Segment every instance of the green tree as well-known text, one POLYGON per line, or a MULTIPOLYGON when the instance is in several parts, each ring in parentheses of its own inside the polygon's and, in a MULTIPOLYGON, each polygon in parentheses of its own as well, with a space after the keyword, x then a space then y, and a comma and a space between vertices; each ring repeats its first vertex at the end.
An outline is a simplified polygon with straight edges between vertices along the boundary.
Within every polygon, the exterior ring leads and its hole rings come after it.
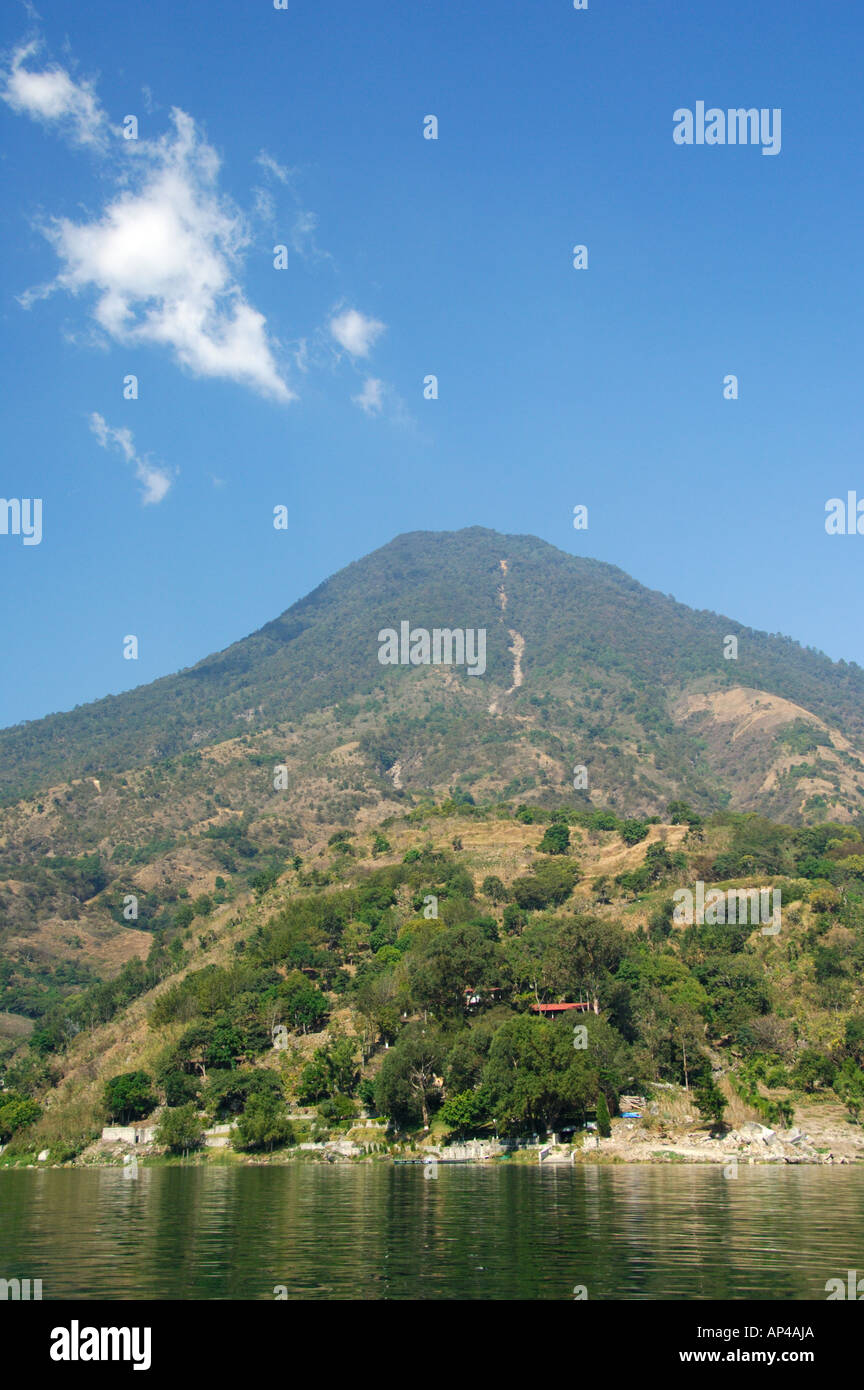
POLYGON ((156 1095, 152 1092, 152 1078, 144 1070, 115 1075, 105 1083, 103 1094, 103 1102, 109 1119, 117 1122, 122 1125, 128 1125, 149 1115, 158 1103, 156 1095))
POLYGON ((847 1056, 853 1059, 860 1066, 864 1066, 864 1014, 853 1014, 846 1020, 845 1029, 844 1048, 847 1056))
POLYGON ((652 941, 662 942, 668 938, 672 931, 674 904, 672 899, 666 899, 660 904, 652 908, 648 917, 648 934, 652 941))
POLYGON ((689 1086, 692 1062, 704 1040, 705 1024, 692 1001, 706 998, 696 981, 670 979, 662 989, 644 982, 633 1003, 632 1015, 636 1030, 641 1064, 648 1075, 666 1078, 689 1086))
POLYGON ((554 1129, 563 1117, 581 1121, 599 1088, 599 1071, 590 1049, 576 1050, 571 1030, 561 1023, 520 1014, 500 1026, 493 1039, 482 1078, 497 1125, 507 1132, 522 1132, 536 1128, 554 1129))
POLYGON ((612 892, 609 878, 604 874, 593 880, 591 885, 597 904, 609 904, 612 900, 612 892))
POLYGON ((605 1002, 612 989, 612 981, 626 952, 626 938, 622 928, 617 923, 585 914, 558 919, 551 929, 546 955, 546 975, 551 991, 559 995, 585 991, 590 999, 605 1002))
POLYGON ((405 1029, 395 1044, 388 1052, 376 1079, 375 1094, 376 1108, 383 1114, 391 1116, 398 1124, 408 1127, 421 1123, 428 1129, 431 1106, 439 1094, 436 1079, 443 1062, 444 1048, 437 1032, 416 1025, 405 1029))
POLYGON ((359 1078, 355 1041, 346 1037, 336 1037, 316 1050, 301 1074, 297 1095, 303 1104, 316 1102, 338 1094, 349 1095, 355 1091, 359 1078))
POLYGON ((255 872, 250 878, 249 882, 257 901, 261 901, 266 894, 278 883, 278 869, 273 865, 255 872))
POLYGON ((355 1120, 357 1113, 357 1105, 350 1097, 337 1093, 319 1103, 317 1110, 318 1118, 324 1123, 334 1128, 345 1122, 351 1123, 355 1120))
POLYGON ((659 882, 662 878, 673 870, 674 863, 664 844, 656 843, 647 847, 644 864, 648 872, 649 880, 653 883, 659 882))
POLYGON ((207 1110, 218 1121, 229 1120, 243 1112, 253 1094, 265 1093, 282 1099, 282 1084, 277 1074, 269 1068, 212 1071, 204 1088, 202 1099, 207 1110))
POLYGON ((538 851, 552 855, 562 855, 568 853, 570 846, 570 832, 568 826, 562 823, 555 823, 548 826, 538 846, 538 851))
POLYGON ((599 1133, 601 1137, 607 1138, 611 1136, 611 1123, 608 1105, 604 1094, 601 1090, 597 1098, 596 1107, 596 1120, 599 1133))
POLYGON ((466 1090, 448 1097, 441 1107, 440 1116, 448 1126, 463 1134, 483 1123, 488 1117, 488 1104, 482 1092, 477 1090, 466 1090))
POLYGON ((399 989, 392 973, 365 974, 357 985, 356 993, 357 1009, 364 1028, 364 1048, 374 1043, 380 1039, 390 1044, 398 1034, 401 1012, 399 998, 399 989))
POLYGON ((156 1133, 156 1141, 173 1153, 181 1153, 186 1154, 201 1147, 204 1139, 204 1127, 196 1112, 196 1107, 192 1101, 179 1106, 166 1109, 161 1116, 156 1133))
POLYGON ((164 1090, 166 1107, 177 1108, 196 1099, 200 1083, 199 1079, 180 1070, 175 1067, 165 1069, 162 1074, 157 1074, 157 1080, 164 1090))
POLYGON ((526 919, 524 912, 519 909, 514 903, 509 903, 505 906, 503 914, 502 922, 505 932, 518 934, 524 929, 526 919))
POLYGON ((243 1039, 237 1027, 226 1014, 220 1014, 214 1019, 207 1019, 185 1031, 177 1045, 180 1056, 207 1069, 232 1069, 244 1050, 243 1039))
POLYGON ((802 1087, 805 1092, 811 1093, 823 1086, 831 1086, 835 1076, 835 1068, 829 1057, 815 1049, 811 1048, 805 1050, 799 1057, 791 1074, 794 1083, 802 1087))
POLYGON ((646 837, 648 833, 648 825, 644 821, 633 818, 629 818, 622 822, 620 829, 620 833, 622 838, 626 844, 631 845, 638 843, 646 837))
POLYGON ((18 1131, 35 1122, 41 1115, 41 1108, 36 1102, 28 1098, 16 1095, 7 1094, 0 1094, 0 1142, 5 1143, 18 1131))
POLYGON ((508 901, 510 895, 502 880, 497 875, 488 875, 482 880, 481 890, 484 895, 489 898, 492 902, 501 903, 508 901))
POLYGON ((835 1075, 833 1082, 833 1089, 852 1117, 858 1121, 862 1109, 864 1109, 864 1071, 851 1059, 847 1058, 835 1075))
POLYGON ((295 969, 279 984, 278 995, 284 1006, 284 1014, 293 1029, 301 1029, 304 1034, 308 1031, 314 1031, 323 1026, 329 1011, 329 1002, 319 989, 311 983, 301 971, 295 969))
POLYGON ((245 1109, 237 1121, 234 1144, 236 1148, 246 1151, 272 1150, 293 1143, 293 1131, 283 1103, 276 1095, 257 1092, 250 1096, 245 1109))
POLYGON ((431 1011, 440 1017, 465 1013, 465 989, 473 989, 480 992, 489 987, 500 987, 506 982, 504 956, 500 945, 490 933, 490 929, 478 923, 470 923, 436 934, 418 951, 410 953, 407 962, 407 976, 411 996, 418 1008, 431 1011))
POLYGON ((722 1091, 713 1078, 710 1067, 706 1066, 698 1076, 692 1092, 695 1105, 701 1115, 715 1127, 722 1126, 727 1105, 727 1101, 722 1091))
POLYGON ((546 862, 538 865, 532 874, 517 878, 512 885, 512 893, 517 906, 524 910, 538 910, 545 907, 561 905, 570 896, 579 877, 579 870, 571 860, 546 862))

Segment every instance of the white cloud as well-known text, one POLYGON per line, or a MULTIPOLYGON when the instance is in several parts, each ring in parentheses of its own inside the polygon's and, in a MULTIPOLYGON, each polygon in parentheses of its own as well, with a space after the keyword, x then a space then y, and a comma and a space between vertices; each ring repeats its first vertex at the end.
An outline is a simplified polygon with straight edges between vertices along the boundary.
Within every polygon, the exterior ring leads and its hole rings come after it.
POLYGON ((349 309, 333 317, 329 325, 331 333, 338 343, 354 357, 367 357, 376 340, 386 330, 383 322, 365 316, 357 310, 349 309))
POLYGON ((253 207, 253 213, 256 218, 272 227, 275 223, 275 202, 269 191, 257 186, 253 191, 254 196, 253 207))
POLYGON ((247 302, 234 273, 248 238, 241 214, 217 192, 218 156, 200 135, 192 118, 176 108, 172 113, 173 131, 155 142, 132 142, 134 190, 121 189, 94 221, 79 223, 57 218, 46 231, 63 265, 52 286, 77 294, 96 290, 94 317, 102 329, 118 342, 159 344, 172 350, 177 360, 198 376, 230 379, 284 402, 295 398, 278 371, 264 315, 247 302))
POLYGON ((291 231, 291 244, 294 251, 304 259, 333 261, 329 252, 322 251, 316 243, 315 234, 318 224, 317 214, 308 210, 298 210, 291 231))
POLYGON ((362 391, 350 399, 368 414, 379 414, 383 407, 383 398, 385 389, 385 383, 379 379, 368 377, 364 383, 362 391))
POLYGON ((124 456, 126 462, 134 465, 136 476, 142 485, 143 491, 142 499, 144 504, 157 504, 164 498, 172 484, 171 478, 166 471, 151 464, 145 459, 140 458, 135 450, 132 433, 128 428, 111 428, 99 413, 93 412, 90 417, 90 428, 101 446, 107 449, 114 447, 124 456))
POLYGON ((70 137, 103 153, 111 133, 116 136, 115 192, 90 222, 56 218, 43 228, 62 265, 53 282, 27 290, 18 301, 26 308, 59 288, 76 295, 96 292, 93 316, 101 329, 119 343, 163 345, 194 375, 233 380, 283 403, 295 399, 280 371, 264 315, 248 303, 238 279, 241 255, 250 240, 245 221, 237 207, 218 190, 219 158, 186 112, 172 110, 172 129, 158 140, 123 141, 111 128, 90 83, 76 83, 65 69, 55 65, 36 70, 27 65, 41 45, 37 40, 18 47, 0 78, 0 96, 16 111, 53 125, 64 124, 70 137))
POLYGON ((296 254, 307 262, 324 261, 332 263, 332 256, 317 245, 316 238, 318 219, 316 214, 302 206, 294 182, 297 170, 282 165, 264 149, 255 157, 255 163, 263 169, 270 187, 256 186, 253 190, 253 211, 256 218, 270 228, 277 242, 288 244, 296 254), (272 191, 273 181, 287 189, 288 195, 294 205, 291 226, 286 231, 284 214, 277 217, 277 203, 272 191))
POLYGON ((24 64, 38 52, 41 44, 35 40, 15 50, 9 67, 3 74, 3 86, 0 95, 16 112, 25 114, 45 124, 64 123, 67 132, 74 141, 83 145, 100 146, 104 144, 107 132, 107 122, 104 112, 89 82, 76 83, 64 68, 54 65, 35 71, 24 64))
POLYGON ((255 162, 263 168, 280 182, 285 185, 290 184, 291 177, 294 171, 287 167, 282 165, 266 151, 262 149, 256 157, 255 162))

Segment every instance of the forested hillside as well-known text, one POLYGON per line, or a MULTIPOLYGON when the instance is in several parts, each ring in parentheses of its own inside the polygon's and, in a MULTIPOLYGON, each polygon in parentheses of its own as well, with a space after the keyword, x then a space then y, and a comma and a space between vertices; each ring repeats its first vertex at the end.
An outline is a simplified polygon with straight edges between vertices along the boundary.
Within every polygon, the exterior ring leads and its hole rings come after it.
MULTIPOLYGON (((756 816, 722 812, 705 821, 683 802, 671 804, 662 823, 595 811, 546 811, 523 804, 476 805, 464 795, 388 818, 374 831, 338 831, 312 860, 297 859, 279 879, 262 877, 246 906, 210 900, 176 912, 171 928, 158 927, 146 960, 54 1006, 25 1043, 7 1042, 0 1133, 12 1161, 45 1146, 59 1162, 83 1153, 105 1123, 156 1117, 167 1148, 194 1149, 206 1123, 236 1123, 234 1147, 253 1154, 355 1131, 363 1113, 387 1117, 394 1135, 518 1135, 615 1116, 621 1093, 685 1085, 704 1124, 717 1126, 734 1106, 773 1125, 789 1125, 802 1103, 844 1110, 851 1124, 864 1106, 864 838, 850 826, 783 827, 756 816), (772 887, 783 903, 777 931, 731 921, 676 922, 672 893, 701 880, 719 887, 772 887), (538 1005, 583 1002, 588 1010, 550 1022, 538 1005), (581 1047, 574 1042, 573 1020, 586 1030, 581 1047)), ((228 855, 243 854, 239 832, 223 840, 228 855)))

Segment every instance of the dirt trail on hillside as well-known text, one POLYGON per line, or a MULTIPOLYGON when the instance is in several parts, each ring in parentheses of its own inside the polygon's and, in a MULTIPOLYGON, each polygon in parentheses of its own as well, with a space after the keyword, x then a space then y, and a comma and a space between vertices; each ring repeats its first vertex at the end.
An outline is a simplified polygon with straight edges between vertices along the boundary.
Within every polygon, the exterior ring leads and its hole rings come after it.
POLYGON ((513 683, 506 693, 509 695, 523 684, 522 658, 525 650, 525 641, 521 634, 510 628, 509 633, 512 640, 512 644, 509 649, 514 656, 513 677, 513 683))
MULTIPOLYGON (((525 651, 525 638, 514 629, 508 629, 508 634, 511 640, 508 650, 513 655, 513 662, 512 685, 503 693, 506 697, 522 686, 524 679, 523 665, 522 664, 525 651)), ((507 606, 507 595, 503 582, 498 589, 499 602, 502 612, 502 624, 507 606)), ((488 711, 491 715, 500 713, 500 697, 496 697, 488 707, 488 711)), ((509 562, 502 558, 499 562, 502 571, 502 575, 506 578, 509 562)))

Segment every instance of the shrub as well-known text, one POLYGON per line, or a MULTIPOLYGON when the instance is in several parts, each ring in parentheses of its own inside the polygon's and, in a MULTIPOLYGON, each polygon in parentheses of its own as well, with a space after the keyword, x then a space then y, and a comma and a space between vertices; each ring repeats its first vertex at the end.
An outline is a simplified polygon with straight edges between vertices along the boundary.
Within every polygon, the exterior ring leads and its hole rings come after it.
POLYGON ((317 1115, 322 1122, 336 1125, 355 1119, 357 1115, 357 1106, 351 1098, 343 1094, 337 1094, 320 1102, 317 1108, 317 1115))
POLYGON ((17 1132, 35 1122, 41 1115, 41 1108, 35 1101, 16 1095, 10 1096, 0 1094, 0 1142, 6 1143, 17 1132))
POLYGON ((259 1093, 250 1096, 245 1110, 238 1120, 234 1141, 235 1148, 246 1151, 272 1150, 279 1147, 283 1147, 293 1142, 293 1130, 282 1103, 276 1096, 259 1093))
POLYGON ((483 880, 481 887, 482 893, 492 901, 498 903, 506 902, 509 898, 509 892, 501 879, 495 875, 488 875, 483 880))
POLYGON ((202 1146, 204 1137, 204 1129, 193 1102, 166 1109, 161 1118, 156 1133, 156 1141, 173 1153, 187 1153, 202 1146))
POLYGON ((540 852, 556 855, 566 854, 570 847, 570 833, 566 824, 558 822, 548 826, 538 846, 540 852))
POLYGON ((512 886, 513 896, 518 907, 527 910, 536 910, 552 905, 560 905, 570 896, 579 876, 578 868, 571 862, 558 861, 541 864, 533 874, 516 879, 512 886))
POLYGON ((620 828, 620 833, 622 838, 626 844, 631 845, 637 844, 647 836, 648 832, 648 827, 645 821, 631 818, 624 821, 620 828))

